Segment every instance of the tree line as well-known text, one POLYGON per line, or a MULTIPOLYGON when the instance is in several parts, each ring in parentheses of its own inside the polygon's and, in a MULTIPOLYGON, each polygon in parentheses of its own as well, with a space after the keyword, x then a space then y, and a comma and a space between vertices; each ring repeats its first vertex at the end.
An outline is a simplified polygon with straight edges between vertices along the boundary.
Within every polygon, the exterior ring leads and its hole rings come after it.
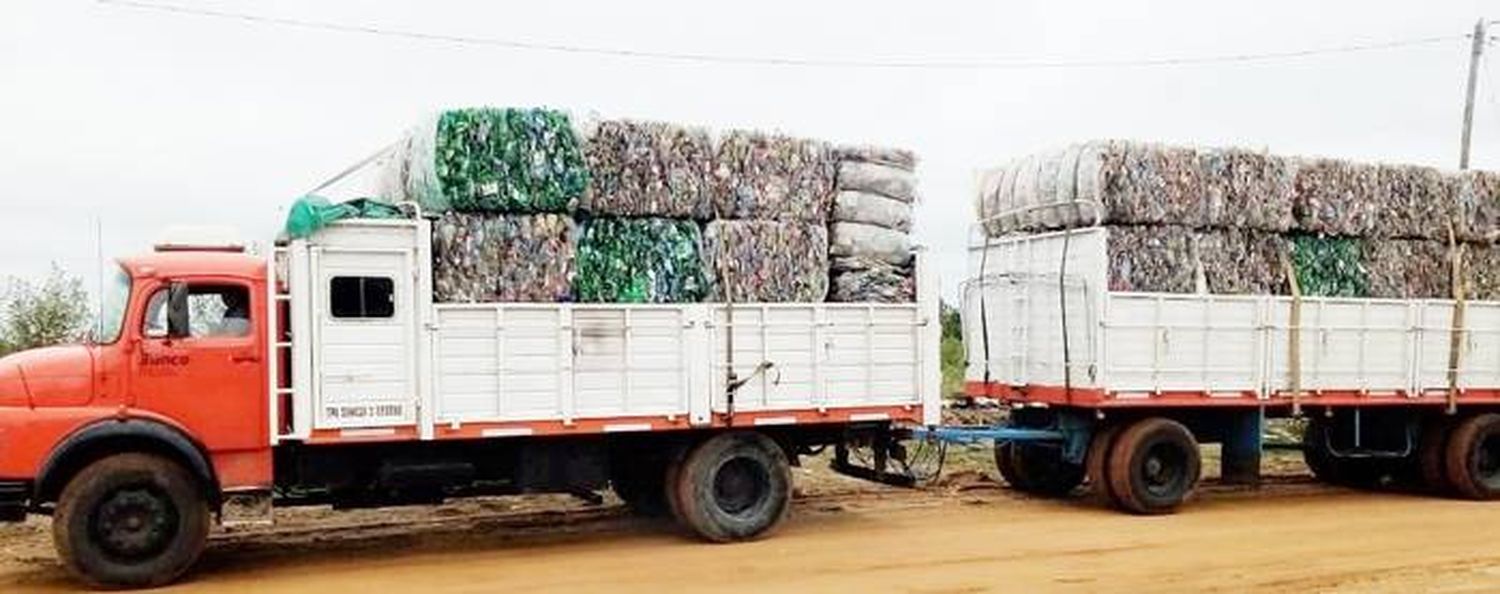
POLYGON ((0 356, 23 350, 79 341, 83 338, 93 319, 90 309, 90 300, 81 279, 54 265, 50 273, 40 279, 8 278, 0 289, 0 356))

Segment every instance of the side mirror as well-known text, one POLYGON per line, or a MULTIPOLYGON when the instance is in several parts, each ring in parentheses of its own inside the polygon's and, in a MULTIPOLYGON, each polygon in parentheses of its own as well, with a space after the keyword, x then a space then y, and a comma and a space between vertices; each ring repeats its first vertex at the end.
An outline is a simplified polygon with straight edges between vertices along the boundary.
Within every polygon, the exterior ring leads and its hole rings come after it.
POLYGON ((167 334, 168 338, 187 338, 190 334, 190 318, 188 302, 189 291, 186 282, 172 282, 169 286, 168 291, 167 334))

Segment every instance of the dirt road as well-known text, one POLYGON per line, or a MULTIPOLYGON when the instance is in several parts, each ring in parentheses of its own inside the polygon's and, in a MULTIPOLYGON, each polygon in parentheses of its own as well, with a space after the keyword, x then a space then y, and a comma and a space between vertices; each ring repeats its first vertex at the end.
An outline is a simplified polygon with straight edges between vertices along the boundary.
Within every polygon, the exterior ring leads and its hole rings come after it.
MULTIPOLYGON (((1355 493, 1291 479, 1252 493, 1211 487, 1183 514, 1152 518, 1132 517, 1094 508, 1085 501, 1033 500, 996 487, 946 492, 862 491, 814 495, 799 501, 791 522, 773 538, 743 545, 713 546, 684 539, 668 525, 625 517, 616 507, 588 508, 564 501, 554 513, 515 512, 473 506, 438 510, 421 518, 378 512, 330 515, 341 523, 325 525, 316 517, 307 525, 221 535, 200 568, 173 592, 238 592, 264 594, 373 592, 807 592, 1172 591, 1500 591, 1500 552, 1493 535, 1500 526, 1500 506, 1393 494, 1355 493)), ((32 535, 9 535, 3 545, 10 560, 0 567, 0 592, 56 592, 74 589, 43 551, 44 524, 34 523, 32 535)))

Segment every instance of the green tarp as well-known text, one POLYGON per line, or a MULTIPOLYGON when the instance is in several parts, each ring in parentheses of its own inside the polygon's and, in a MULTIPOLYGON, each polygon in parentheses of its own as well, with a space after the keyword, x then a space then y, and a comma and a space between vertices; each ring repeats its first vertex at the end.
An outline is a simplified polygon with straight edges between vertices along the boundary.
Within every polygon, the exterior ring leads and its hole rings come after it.
POLYGON ((358 199, 336 204, 320 196, 310 195, 298 198, 291 207, 284 228, 285 234, 291 238, 306 238, 333 222, 344 219, 361 218, 371 218, 382 219, 399 218, 404 215, 398 207, 371 199, 358 199))

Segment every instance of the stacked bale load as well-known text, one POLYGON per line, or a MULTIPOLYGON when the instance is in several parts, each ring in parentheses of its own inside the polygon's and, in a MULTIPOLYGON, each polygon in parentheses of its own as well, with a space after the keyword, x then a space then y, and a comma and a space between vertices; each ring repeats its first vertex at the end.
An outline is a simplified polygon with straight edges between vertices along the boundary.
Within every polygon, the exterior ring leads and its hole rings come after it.
POLYGON ((415 202, 427 213, 438 216, 433 233, 434 299, 442 302, 535 301, 571 301, 577 228, 570 214, 588 186, 589 172, 568 114, 548 109, 473 108, 441 111, 408 132, 383 165, 381 195, 390 202, 415 202))
POLYGON ((908 152, 869 148, 834 149, 825 142, 751 131, 711 132, 701 128, 658 122, 617 119, 594 121, 576 126, 566 113, 544 109, 476 108, 440 112, 409 132, 381 163, 383 200, 415 203, 436 218, 433 243, 435 298, 440 302, 553 301, 656 303, 715 301, 762 302, 823 301, 830 296, 830 253, 839 256, 837 300, 911 301, 910 238, 914 157, 908 152), (841 164, 848 175, 840 186, 841 164), (840 238, 831 250, 830 233, 840 238))
POLYGON ((916 156, 907 151, 867 146, 852 146, 835 149, 834 154, 838 161, 836 187, 837 191, 829 226, 831 266, 829 300, 837 302, 910 302, 916 298, 911 239, 914 200, 916 156))
POLYGON ((829 241, 826 227, 834 196, 837 168, 831 147, 824 142, 749 131, 730 131, 717 138, 713 168, 708 179, 715 220, 709 223, 705 232, 705 266, 714 283, 711 300, 778 302, 822 301, 827 297, 829 241))
POLYGON ((1023 159, 986 174, 976 206, 985 231, 991 237, 1102 224, 1109 232, 1110 285, 1113 290, 1186 293, 1202 291, 1231 294, 1288 293, 1284 261, 1290 263, 1304 295, 1398 298, 1444 298, 1453 295, 1451 265, 1456 249, 1463 260, 1469 298, 1500 298, 1495 281, 1500 271, 1489 244, 1500 237, 1500 176, 1485 172, 1452 173, 1419 166, 1361 164, 1338 160, 1284 157, 1240 149, 1189 148, 1119 141, 1089 142, 1023 159))

